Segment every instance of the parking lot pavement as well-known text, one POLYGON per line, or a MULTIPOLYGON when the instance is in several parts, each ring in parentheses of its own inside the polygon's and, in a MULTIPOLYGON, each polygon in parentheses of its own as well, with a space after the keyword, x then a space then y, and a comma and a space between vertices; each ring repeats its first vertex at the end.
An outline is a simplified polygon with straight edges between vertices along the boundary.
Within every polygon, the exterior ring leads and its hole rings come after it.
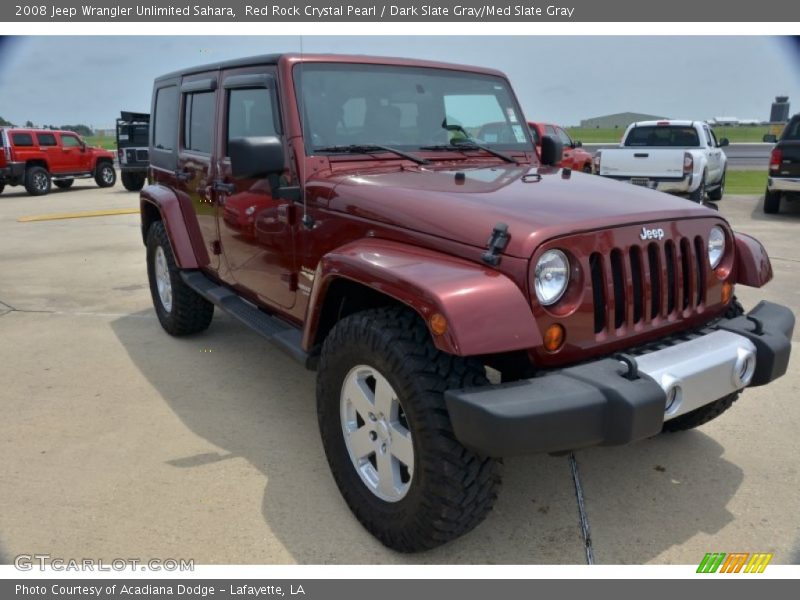
MULTIPOLYGON (((585 558, 568 458, 537 456, 506 460, 504 486, 494 513, 473 533, 439 550, 415 556, 399 555, 384 548, 358 525, 339 495, 328 470, 315 424, 314 377, 264 341, 218 312, 208 333, 178 340, 164 334, 152 313, 137 215, 20 223, 19 216, 137 206, 137 196, 117 187, 105 191, 79 181, 72 190, 35 199, 7 188, 0 200, 0 457, 0 563, 22 553, 47 553, 61 558, 193 558, 199 563, 583 563, 585 558)), ((774 551, 776 562, 790 562, 798 540, 798 394, 800 357, 795 353, 789 375, 769 388, 748 391, 728 414, 696 431, 664 436, 627 447, 584 450, 577 453, 597 562, 607 563, 696 563, 709 551, 774 551)), ((760 213, 756 197, 732 197, 722 201, 722 211, 737 228, 763 239, 772 256, 776 279, 764 290, 738 290, 747 307, 762 297, 784 302, 800 313, 800 243, 800 206, 770 218, 760 213)))

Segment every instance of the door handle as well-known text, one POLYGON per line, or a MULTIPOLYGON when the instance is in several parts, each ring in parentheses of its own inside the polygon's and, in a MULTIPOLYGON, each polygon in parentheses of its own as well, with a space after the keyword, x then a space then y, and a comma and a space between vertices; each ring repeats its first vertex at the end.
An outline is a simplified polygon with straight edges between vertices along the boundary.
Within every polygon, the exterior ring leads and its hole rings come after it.
POLYGON ((236 192, 236 187, 234 183, 229 183, 222 181, 218 180, 213 182, 212 188, 216 191, 222 193, 228 194, 232 194, 236 192))

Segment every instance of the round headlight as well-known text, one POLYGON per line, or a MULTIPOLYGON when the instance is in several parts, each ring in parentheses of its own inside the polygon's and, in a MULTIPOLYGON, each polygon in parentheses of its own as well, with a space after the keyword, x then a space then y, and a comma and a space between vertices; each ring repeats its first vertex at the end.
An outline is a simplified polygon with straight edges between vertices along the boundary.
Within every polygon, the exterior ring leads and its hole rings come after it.
POLYGON ((721 227, 715 225, 710 231, 708 239, 708 258, 711 268, 714 269, 718 266, 724 254, 726 244, 725 235, 721 227))
POLYGON ((545 306, 551 305, 559 300, 566 290, 569 279, 569 261, 563 252, 559 250, 548 250, 537 261, 534 272, 535 284, 535 293, 540 303, 545 306))

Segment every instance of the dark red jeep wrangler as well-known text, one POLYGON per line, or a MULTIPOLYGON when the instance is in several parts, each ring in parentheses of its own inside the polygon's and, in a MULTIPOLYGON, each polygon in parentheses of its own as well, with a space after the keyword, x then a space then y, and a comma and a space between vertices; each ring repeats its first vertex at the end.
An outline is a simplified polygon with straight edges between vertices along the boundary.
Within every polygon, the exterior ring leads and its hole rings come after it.
POLYGON ((759 241, 734 231, 718 213, 661 193, 554 167, 561 159, 560 142, 545 135, 539 159, 522 111, 507 78, 497 71, 439 63, 368 57, 269 55, 191 68, 155 80, 150 138, 151 183, 141 192, 141 219, 153 302, 162 327, 172 335, 194 334, 209 327, 215 304, 317 372, 317 407, 322 440, 334 478, 357 519, 383 543, 402 552, 429 549, 464 534, 485 519, 498 494, 500 457, 537 452, 560 452, 593 445, 627 444, 662 432, 697 427, 727 410, 745 387, 765 385, 786 372, 795 316, 782 306, 763 301, 746 315, 735 298, 735 285, 762 287, 773 277, 769 259, 759 241), (479 137, 486 124, 492 124, 494 142, 479 137))
POLYGON ((44 195, 51 191, 51 182, 63 190, 71 187, 76 178, 94 178, 99 187, 109 187, 114 185, 116 181, 113 153, 97 147, 88 146, 81 137, 70 131, 9 128, 1 128, 0 133, 0 194, 6 186, 24 185, 30 195, 44 195))

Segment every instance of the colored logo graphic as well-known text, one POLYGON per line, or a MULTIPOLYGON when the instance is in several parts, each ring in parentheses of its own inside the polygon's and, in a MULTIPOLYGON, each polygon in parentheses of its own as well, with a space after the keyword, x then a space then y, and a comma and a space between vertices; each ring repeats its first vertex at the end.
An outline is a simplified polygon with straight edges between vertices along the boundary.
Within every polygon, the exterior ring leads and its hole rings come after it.
POLYGON ((697 568, 697 573, 763 573, 773 556, 771 553, 707 553, 697 568))

